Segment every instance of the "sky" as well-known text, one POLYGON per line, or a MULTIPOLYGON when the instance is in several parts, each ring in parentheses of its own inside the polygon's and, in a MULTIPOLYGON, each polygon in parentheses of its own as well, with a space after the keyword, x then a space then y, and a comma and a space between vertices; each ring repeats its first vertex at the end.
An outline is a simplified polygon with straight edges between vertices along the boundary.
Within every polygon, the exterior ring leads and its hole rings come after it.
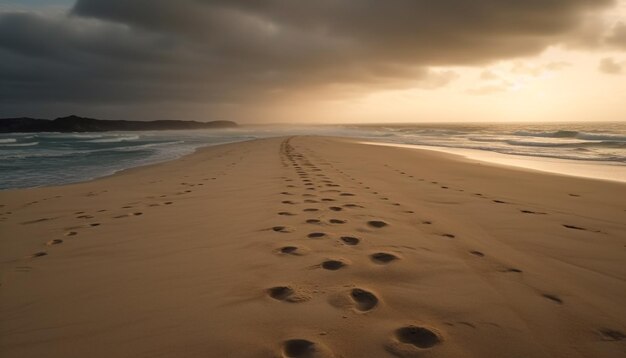
POLYGON ((137 119, 233 120, 243 123, 330 123, 479 122, 626 121, 626 0, 238 0, 0 0, 0 117, 22 117, 53 118, 70 114, 109 119, 137 119))

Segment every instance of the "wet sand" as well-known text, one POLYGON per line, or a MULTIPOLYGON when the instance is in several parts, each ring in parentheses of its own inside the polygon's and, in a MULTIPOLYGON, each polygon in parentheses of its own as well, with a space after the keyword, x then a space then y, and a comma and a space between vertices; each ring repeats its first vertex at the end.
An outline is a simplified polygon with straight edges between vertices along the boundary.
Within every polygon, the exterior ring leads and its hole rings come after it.
POLYGON ((626 184, 498 167, 443 153, 360 144, 350 140, 324 137, 294 137, 266 139, 206 148, 176 161, 129 170, 106 178, 73 185, 0 192, 0 356, 5 357, 579 357, 624 357, 626 353, 626 184))

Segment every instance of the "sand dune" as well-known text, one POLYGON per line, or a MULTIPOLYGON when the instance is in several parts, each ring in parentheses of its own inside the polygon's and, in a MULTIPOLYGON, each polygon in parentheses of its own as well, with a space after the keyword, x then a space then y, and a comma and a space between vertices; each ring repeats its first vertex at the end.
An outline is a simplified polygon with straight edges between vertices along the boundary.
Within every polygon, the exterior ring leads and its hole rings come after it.
POLYGON ((126 171, 113 176, 75 185, 0 192, 0 352, 2 357, 527 357, 626 357, 626 185, 493 166, 442 153, 360 144, 347 140, 322 137, 295 137, 267 139, 207 148, 176 161, 126 171))

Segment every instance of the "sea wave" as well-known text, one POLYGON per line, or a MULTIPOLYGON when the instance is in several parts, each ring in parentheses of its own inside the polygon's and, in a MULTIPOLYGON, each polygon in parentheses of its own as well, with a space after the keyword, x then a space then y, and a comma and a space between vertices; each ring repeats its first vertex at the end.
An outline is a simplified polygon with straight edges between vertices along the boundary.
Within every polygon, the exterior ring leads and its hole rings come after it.
POLYGON ((517 131, 513 133, 513 135, 520 136, 538 137, 561 138, 575 138, 579 133, 578 131, 562 130, 557 131, 546 131, 548 132, 540 131, 517 131))
POLYGON ((626 136, 622 135, 606 133, 594 133, 584 132, 565 130, 561 130, 557 131, 518 131, 513 133, 514 135, 519 136, 535 137, 554 138, 574 138, 586 140, 613 141, 622 141, 626 142, 626 136))
POLYGON ((13 143, 17 142, 18 141, 14 138, 3 138, 1 139, 0 140, 0 144, 13 143))
POLYGON ((48 150, 44 152, 14 152, 7 154, 0 154, 0 159, 30 159, 41 158, 58 159, 76 156, 86 156, 106 152, 129 152, 140 151, 152 148, 157 149, 164 149, 168 147, 186 143, 183 141, 168 141, 166 142, 150 143, 138 145, 109 148, 91 149, 80 150, 78 149, 48 150))
POLYGON ((25 143, 16 143, 0 144, 0 147, 23 147, 34 146, 39 144, 39 142, 29 142, 25 143))
POLYGON ((75 133, 40 133, 36 134, 41 138, 46 139, 89 139, 102 138, 106 135, 101 134, 75 133))
POLYGON ((614 148, 626 148, 626 142, 614 141, 579 141, 557 142, 531 141, 517 140, 506 140, 505 142, 510 145, 517 146, 540 147, 567 148, 593 147, 614 148))
POLYGON ((626 136, 620 135, 609 134, 601 133, 603 134, 597 133, 579 133, 576 138, 584 139, 589 140, 612 141, 615 141, 626 142, 626 136))
POLYGON ((66 138, 86 139, 89 139, 102 138, 106 136, 99 134, 67 134, 63 136, 66 138))
POLYGON ((527 150, 523 150, 519 147, 474 146, 472 145, 465 145, 458 143, 402 143, 405 144, 422 145, 424 146, 450 148, 459 148, 479 150, 494 152, 504 154, 531 157, 537 157, 561 159, 572 160, 582 160, 604 162, 617 162, 626 163, 626 156, 615 154, 605 153, 602 155, 595 153, 591 153, 583 148, 578 148, 574 147, 575 151, 570 151, 566 152, 562 151, 537 151, 530 148, 527 150))
POLYGON ((90 140, 84 142, 95 143, 113 143, 127 141, 131 141, 140 139, 140 136, 136 135, 132 135, 134 136, 124 136, 112 137, 97 139, 90 140))

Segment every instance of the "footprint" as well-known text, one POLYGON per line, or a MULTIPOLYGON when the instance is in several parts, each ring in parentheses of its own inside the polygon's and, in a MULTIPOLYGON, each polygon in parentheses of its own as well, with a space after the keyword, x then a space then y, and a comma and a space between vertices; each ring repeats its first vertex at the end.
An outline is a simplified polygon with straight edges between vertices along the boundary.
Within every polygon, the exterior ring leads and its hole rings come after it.
POLYGON ((92 227, 96 227, 102 225, 99 223, 91 223, 90 226, 92 227))
POLYGON ((74 236, 78 234, 77 232, 73 231, 68 231, 70 232, 66 232, 65 235, 66 236, 74 236))
POLYGON ((346 266, 347 265, 343 262, 338 260, 328 260, 323 262, 320 266, 325 269, 328 270, 335 271, 340 269, 346 266))
POLYGON ((54 239, 49 241, 45 244, 48 246, 56 245, 59 244, 63 243, 63 240, 61 239, 54 239))
POLYGON ((340 207, 332 206, 334 207, 329 207, 330 210, 335 211, 342 211, 342 208, 340 207))
POLYGON ((135 216, 139 216, 144 214, 141 212, 136 212, 132 214, 135 216))
POLYGON ((522 273, 523 271, 519 269, 513 268, 507 268, 500 272, 506 272, 504 273, 508 272, 517 273, 522 273))
POLYGON ((451 238, 455 238, 456 236, 452 234, 447 234, 448 233, 444 234, 441 234, 442 237, 451 238))
POLYGON ((623 332, 611 329, 603 328, 598 330, 603 340, 608 341, 620 341, 624 339, 626 339, 626 335, 623 332))
POLYGON ((348 221, 337 219, 330 219, 329 222, 333 224, 344 224, 348 221))
POLYGON ((305 223, 312 224, 321 224, 321 220, 315 219, 309 219, 305 221, 307 222, 305 223))
POLYGON ((338 195, 342 196, 355 196, 354 194, 350 193, 342 193, 338 195))
POLYGON ((375 295, 368 291, 358 288, 354 288, 356 289, 351 290, 350 295, 356 305, 355 308, 360 311, 364 312, 369 311, 376 307, 379 301, 375 295))
POLYGON ((322 238, 328 236, 324 233, 320 232, 315 232, 308 234, 307 237, 310 238, 314 239, 318 238, 322 238))
POLYGON ((431 348, 438 344, 440 344, 442 340, 440 336, 434 331, 430 329, 424 327, 416 326, 411 325, 411 326, 404 327, 396 330, 395 335, 399 342, 412 345, 418 348, 422 349, 426 349, 431 348))
POLYGON ((278 215, 287 216, 292 216, 296 215, 296 214, 288 212, 279 212, 278 215))
POLYGON ((527 214, 544 215, 547 213, 541 212, 537 212, 529 210, 520 210, 520 212, 527 214))
POLYGON ((267 294, 272 298, 279 301, 283 301, 292 302, 288 300, 295 294, 295 292, 291 287, 285 286, 278 286, 267 289, 267 294))
POLYGON ((287 358, 314 358, 331 357, 333 356, 328 348, 317 343, 304 339, 291 339, 284 342, 281 349, 282 353, 282 357, 287 358))
POLYGON ((551 294, 542 294, 542 296, 552 301, 561 305, 561 304, 563 304, 562 298, 561 300, 558 296, 551 294))
POLYGON ((42 219, 38 219, 30 221, 23 222, 20 224, 24 225, 33 224, 42 222, 54 219, 52 218, 40 218, 42 219))
POLYGON ((296 203, 292 201, 286 200, 287 201, 283 201, 280 203, 287 204, 291 205, 296 204, 296 203))
POLYGON ((272 227, 272 229, 274 232, 287 233, 293 232, 293 229, 288 228, 284 226, 274 226, 276 227, 272 227))
POLYGON ((576 230, 587 231, 587 229, 580 227, 572 225, 563 224, 563 227, 570 229, 576 230))
POLYGON ((495 203, 505 204, 509 204, 507 202, 499 200, 491 200, 495 203))
POLYGON ((294 246, 283 246, 285 247, 281 247, 278 251, 283 254, 295 255, 299 255, 298 251, 298 247, 294 246))
POLYGON ((388 225, 386 222, 377 220, 373 220, 375 221, 368 221, 368 225, 375 228, 382 228, 388 225))
POLYGON ((41 252, 37 252, 31 255, 32 258, 42 257, 48 255, 45 251, 39 251, 41 252))
POLYGON ((485 256, 484 253, 483 253, 479 251, 470 251, 470 254, 480 257, 484 257, 485 256))
POLYGON ((302 211, 307 212, 315 212, 320 210, 316 208, 315 208, 307 208, 302 211))
POLYGON ((360 241, 361 240, 355 237, 346 236, 342 236, 341 239, 345 244, 352 246, 358 245, 360 241))
POLYGON ((383 252, 382 252, 371 254, 370 257, 375 263, 382 264, 386 264, 398 259, 398 257, 392 254, 383 252))

